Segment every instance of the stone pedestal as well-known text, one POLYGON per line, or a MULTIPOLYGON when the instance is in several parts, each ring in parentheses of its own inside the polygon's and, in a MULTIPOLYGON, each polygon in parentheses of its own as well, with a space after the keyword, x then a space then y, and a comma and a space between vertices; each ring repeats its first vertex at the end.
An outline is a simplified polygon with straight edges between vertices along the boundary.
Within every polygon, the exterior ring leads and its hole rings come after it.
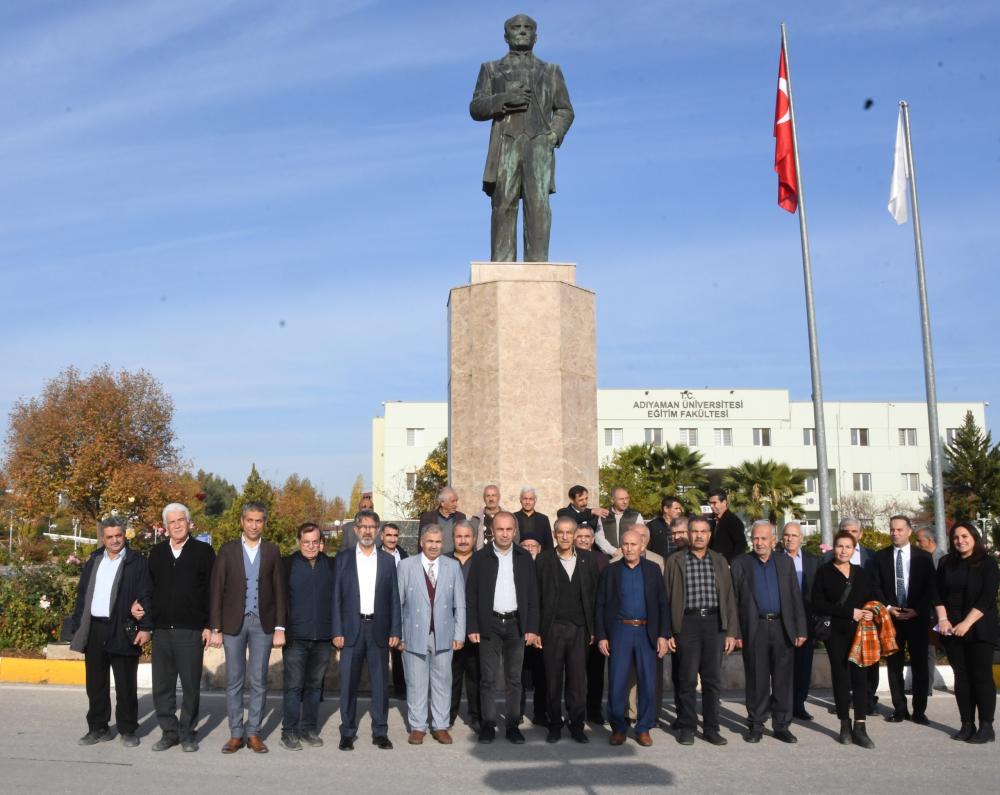
POLYGON ((554 519, 556 510, 568 502, 566 491, 579 482, 596 495, 598 484, 596 389, 595 294, 576 285, 574 263, 500 263, 472 262, 470 284, 451 289, 449 301, 449 445, 451 485, 459 492, 460 509, 471 515, 482 507, 481 492, 490 483, 500 486, 502 507, 517 511, 520 487, 527 484, 538 489, 537 509, 554 519))

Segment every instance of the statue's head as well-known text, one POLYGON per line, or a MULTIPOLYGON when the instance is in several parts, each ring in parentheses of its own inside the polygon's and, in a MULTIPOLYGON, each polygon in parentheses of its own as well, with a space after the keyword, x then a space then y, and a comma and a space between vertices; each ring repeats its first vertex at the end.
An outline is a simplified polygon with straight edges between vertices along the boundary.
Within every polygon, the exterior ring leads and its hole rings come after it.
POLYGON ((504 22, 504 37, 511 50, 531 50, 537 39, 537 23, 530 17, 524 14, 517 14, 504 22))

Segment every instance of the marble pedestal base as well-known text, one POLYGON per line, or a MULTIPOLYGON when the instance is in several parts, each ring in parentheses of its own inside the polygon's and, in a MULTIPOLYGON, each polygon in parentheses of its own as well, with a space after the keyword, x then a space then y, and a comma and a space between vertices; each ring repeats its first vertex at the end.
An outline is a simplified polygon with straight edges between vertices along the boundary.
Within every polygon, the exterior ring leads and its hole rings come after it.
POLYGON ((472 263, 470 284, 451 289, 449 303, 449 442, 451 485, 458 491, 460 509, 470 515, 481 509, 483 486, 492 483, 501 487, 501 505, 512 512, 519 508, 519 489, 526 484, 538 489, 537 509, 554 519, 556 510, 568 502, 567 491, 573 484, 583 484, 596 496, 598 483, 596 394, 595 294, 575 285, 575 265, 558 263, 472 263))

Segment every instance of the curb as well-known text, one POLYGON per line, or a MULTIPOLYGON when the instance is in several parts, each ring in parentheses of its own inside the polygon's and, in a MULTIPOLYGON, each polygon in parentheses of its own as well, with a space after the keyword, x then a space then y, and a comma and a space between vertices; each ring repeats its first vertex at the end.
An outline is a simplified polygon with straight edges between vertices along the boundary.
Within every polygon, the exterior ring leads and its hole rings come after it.
MULTIPOLYGON (((85 663, 81 660, 53 660, 0 657, 0 682, 28 684, 76 685, 84 686, 86 682, 85 663)), ((138 669, 137 684, 139 689, 152 689, 151 663, 140 663, 138 669)))

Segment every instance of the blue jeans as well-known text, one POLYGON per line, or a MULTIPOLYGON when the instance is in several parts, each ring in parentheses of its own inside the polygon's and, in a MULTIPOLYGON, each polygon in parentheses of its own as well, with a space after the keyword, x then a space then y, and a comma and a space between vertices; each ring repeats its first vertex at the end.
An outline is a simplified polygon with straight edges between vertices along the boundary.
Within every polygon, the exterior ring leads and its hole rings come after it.
POLYGON ((237 738, 260 734, 266 699, 267 674, 273 634, 264 632, 257 615, 246 615, 239 631, 236 635, 224 634, 223 641, 227 672, 226 702, 231 737, 237 738), (243 689, 248 669, 249 675, 250 693, 248 718, 244 727, 243 689), (249 648, 249 666, 246 658, 249 648))
POLYGON ((316 732, 318 712, 324 677, 329 664, 332 648, 329 640, 290 639, 283 650, 283 733, 316 732))

